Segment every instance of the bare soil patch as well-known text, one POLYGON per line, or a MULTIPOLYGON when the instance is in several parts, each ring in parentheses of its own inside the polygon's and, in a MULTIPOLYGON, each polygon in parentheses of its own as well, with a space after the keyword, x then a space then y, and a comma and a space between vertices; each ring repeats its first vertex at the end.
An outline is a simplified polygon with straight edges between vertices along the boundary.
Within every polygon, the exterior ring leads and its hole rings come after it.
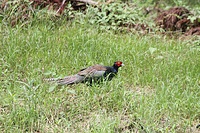
POLYGON ((184 7, 174 7, 167 10, 163 11, 156 17, 155 21, 156 25, 162 28, 166 31, 180 31, 184 33, 185 32, 184 36, 185 35, 200 35, 200 25, 199 18, 197 18, 192 22, 189 18, 189 16, 192 16, 192 14, 189 10, 184 7))

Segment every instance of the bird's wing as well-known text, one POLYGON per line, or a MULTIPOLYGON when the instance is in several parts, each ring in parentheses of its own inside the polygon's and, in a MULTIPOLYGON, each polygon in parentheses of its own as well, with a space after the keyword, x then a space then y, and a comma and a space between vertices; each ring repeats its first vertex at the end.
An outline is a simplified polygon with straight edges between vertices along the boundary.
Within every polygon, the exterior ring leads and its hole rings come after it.
POLYGON ((78 74, 78 75, 88 77, 98 77, 103 76, 103 75, 107 69, 105 66, 99 65, 96 65, 89 67, 81 70, 78 74))

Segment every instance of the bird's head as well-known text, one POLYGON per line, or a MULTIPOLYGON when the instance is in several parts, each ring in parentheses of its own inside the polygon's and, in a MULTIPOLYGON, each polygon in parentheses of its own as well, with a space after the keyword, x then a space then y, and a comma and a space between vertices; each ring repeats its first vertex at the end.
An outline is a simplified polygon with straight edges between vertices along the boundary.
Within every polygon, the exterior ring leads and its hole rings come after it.
POLYGON ((116 61, 115 63, 114 61, 114 66, 119 67, 121 67, 125 65, 120 61, 116 61))

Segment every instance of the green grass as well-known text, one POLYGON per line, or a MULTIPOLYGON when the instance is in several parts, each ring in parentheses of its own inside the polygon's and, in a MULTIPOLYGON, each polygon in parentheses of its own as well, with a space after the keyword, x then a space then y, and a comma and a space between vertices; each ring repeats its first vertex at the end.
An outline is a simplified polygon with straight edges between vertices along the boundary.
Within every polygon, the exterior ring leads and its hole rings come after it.
POLYGON ((25 29, 15 28, 1 27, 0 42, 0 68, 1 73, 0 92, 0 131, 3 132, 138 132, 199 132, 195 127, 200 121, 200 86, 200 55, 199 46, 192 44, 192 41, 182 41, 156 35, 138 35, 131 33, 116 33, 103 31, 99 31, 94 27, 86 24, 82 25, 76 23, 57 25, 45 24, 41 24, 29 26, 25 29), (51 77, 62 77, 73 74, 85 67, 96 64, 112 65, 115 60, 121 60, 126 65, 119 70, 118 76, 111 81, 100 85, 88 86, 84 84, 56 87, 52 84, 45 83, 41 79, 51 77))

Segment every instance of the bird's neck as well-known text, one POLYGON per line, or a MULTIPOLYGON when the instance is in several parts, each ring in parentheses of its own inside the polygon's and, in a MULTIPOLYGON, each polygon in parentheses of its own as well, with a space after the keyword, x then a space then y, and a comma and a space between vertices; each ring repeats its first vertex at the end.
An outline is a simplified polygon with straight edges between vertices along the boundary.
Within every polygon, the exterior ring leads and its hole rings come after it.
POLYGON ((118 73, 118 69, 119 67, 115 65, 113 65, 113 67, 118 73))

